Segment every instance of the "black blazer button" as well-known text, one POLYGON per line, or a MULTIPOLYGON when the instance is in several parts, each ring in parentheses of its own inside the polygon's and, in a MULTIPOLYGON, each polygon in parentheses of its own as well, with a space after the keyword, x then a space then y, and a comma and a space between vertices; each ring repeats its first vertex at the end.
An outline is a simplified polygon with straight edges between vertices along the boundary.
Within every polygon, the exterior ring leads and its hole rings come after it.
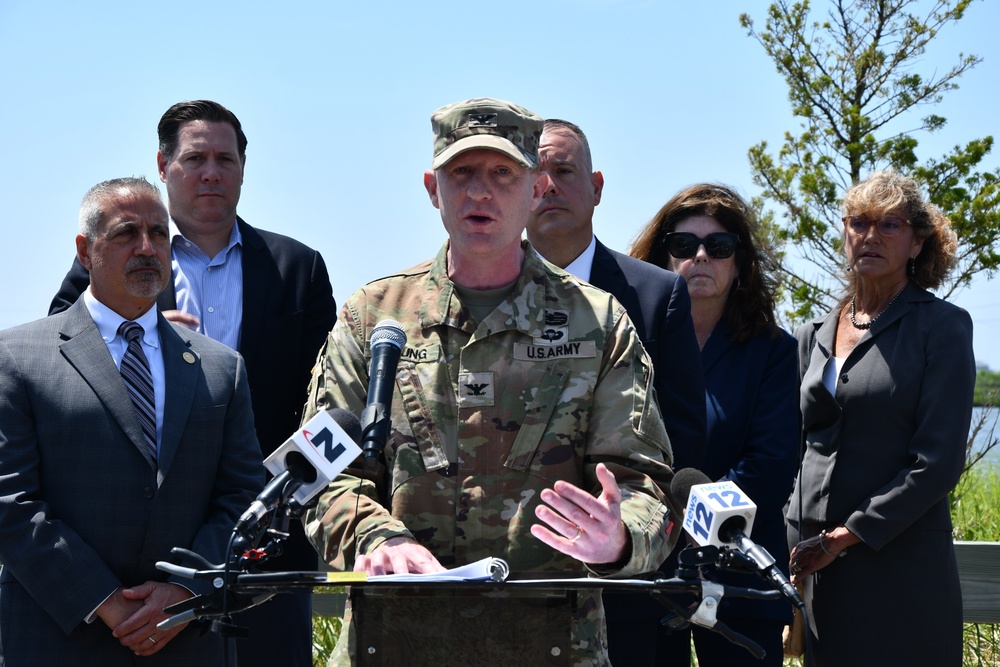
POLYGON ((144 497, 148 499, 149 499, 153 498, 154 494, 154 490, 150 487, 145 487, 144 490, 144 497))

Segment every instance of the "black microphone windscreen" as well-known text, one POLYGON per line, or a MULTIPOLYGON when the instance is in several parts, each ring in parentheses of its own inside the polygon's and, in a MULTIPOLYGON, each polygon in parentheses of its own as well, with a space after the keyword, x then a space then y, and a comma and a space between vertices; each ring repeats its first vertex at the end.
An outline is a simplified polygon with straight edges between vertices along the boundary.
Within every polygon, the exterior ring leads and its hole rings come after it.
POLYGON ((741 516, 732 516, 723 521, 719 528, 718 534, 721 539, 728 543, 735 543, 737 535, 742 534, 746 528, 747 522, 745 518, 741 516))
POLYGON ((351 439, 356 444, 360 444, 361 436, 361 427, 359 419, 353 412, 340 408, 332 408, 328 410, 330 416, 351 439))
POLYGON ((676 472, 672 480, 670 492, 672 496, 679 505, 686 506, 690 493, 691 487, 697 485, 710 483, 711 481, 706 474, 695 468, 685 468, 676 472))

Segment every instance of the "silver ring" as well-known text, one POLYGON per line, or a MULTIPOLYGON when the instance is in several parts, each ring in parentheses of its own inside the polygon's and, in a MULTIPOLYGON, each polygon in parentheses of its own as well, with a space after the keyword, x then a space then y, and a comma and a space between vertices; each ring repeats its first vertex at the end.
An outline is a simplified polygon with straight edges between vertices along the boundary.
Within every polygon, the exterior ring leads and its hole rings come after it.
POLYGON ((569 539, 569 542, 575 542, 582 536, 583 532, 583 528, 577 525, 577 532, 575 536, 573 538, 569 539))
POLYGON ((154 644, 157 644, 157 641, 151 636, 147 638, 149 639, 148 640, 154 644))

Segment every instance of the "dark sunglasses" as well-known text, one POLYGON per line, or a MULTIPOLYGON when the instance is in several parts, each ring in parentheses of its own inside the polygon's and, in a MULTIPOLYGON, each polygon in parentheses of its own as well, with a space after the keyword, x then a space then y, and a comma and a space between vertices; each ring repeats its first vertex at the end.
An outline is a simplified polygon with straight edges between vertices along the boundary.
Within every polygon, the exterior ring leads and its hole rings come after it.
POLYGON ((724 232, 712 233, 703 238, 699 237, 692 233, 684 232, 674 232, 666 234, 665 238, 667 249, 670 255, 677 259, 686 259, 694 257, 698 250, 699 246, 704 245, 705 250, 709 257, 717 259, 725 259, 731 257, 739 244, 739 237, 738 233, 724 232))

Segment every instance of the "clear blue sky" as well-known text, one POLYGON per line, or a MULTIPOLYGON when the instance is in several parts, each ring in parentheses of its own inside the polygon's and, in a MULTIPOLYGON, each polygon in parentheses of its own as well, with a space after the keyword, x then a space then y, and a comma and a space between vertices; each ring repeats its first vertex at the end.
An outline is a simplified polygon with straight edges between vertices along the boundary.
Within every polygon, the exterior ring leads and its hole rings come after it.
MULTIPOLYGON (((155 181, 156 122, 174 101, 209 97, 226 105, 240 117, 250 141, 240 214, 251 224, 290 235, 320 250, 328 263, 338 303, 363 283, 432 256, 446 237, 421 183, 431 158, 430 113, 440 105, 475 95, 511 99, 546 117, 560 117, 579 123, 590 136, 596 168, 603 171, 607 185, 595 221, 601 240, 620 250, 673 192, 694 181, 722 181, 754 196, 746 150, 762 139, 777 147, 785 130, 795 130, 784 85, 760 47, 738 24, 739 13, 748 12, 762 26, 768 4, 764 0, 693 2, 626 0, 539 0, 498 3, 324 2, 161 2, 0 0, 0 222, 5 233, 0 248, 0 328, 41 317, 73 258, 78 204, 84 192, 97 181, 124 175, 145 175, 155 181)), ((1000 73, 1000 2, 976 2, 964 21, 947 29, 924 58, 927 68, 945 71, 962 51, 986 58, 935 111, 950 121, 936 137, 921 136, 921 156, 939 156, 953 145, 1000 131, 996 119, 1000 73)), ((956 299, 976 320, 976 358, 1000 370, 1000 291, 996 281, 979 280, 956 299)), ((988 158, 990 169, 1000 165, 1000 151, 988 158)))

